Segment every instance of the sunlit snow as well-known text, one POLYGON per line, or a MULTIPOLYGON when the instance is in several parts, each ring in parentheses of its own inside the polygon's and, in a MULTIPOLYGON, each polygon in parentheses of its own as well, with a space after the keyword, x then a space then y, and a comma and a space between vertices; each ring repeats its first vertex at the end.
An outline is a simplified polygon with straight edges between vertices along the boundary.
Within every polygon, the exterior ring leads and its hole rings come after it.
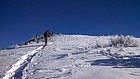
MULTIPOLYGON (((43 46, 45 42, 33 43, 26 45, 18 46, 14 48, 2 50, 0 50, 0 78, 5 79, 140 79, 140 47, 122 47, 124 46, 117 47, 109 46, 110 40, 113 36, 95 36, 75 35, 55 35, 57 36, 50 37, 49 40, 48 45, 45 47, 43 46)), ((138 38, 134 38, 137 42, 140 46, 140 39, 138 38)))

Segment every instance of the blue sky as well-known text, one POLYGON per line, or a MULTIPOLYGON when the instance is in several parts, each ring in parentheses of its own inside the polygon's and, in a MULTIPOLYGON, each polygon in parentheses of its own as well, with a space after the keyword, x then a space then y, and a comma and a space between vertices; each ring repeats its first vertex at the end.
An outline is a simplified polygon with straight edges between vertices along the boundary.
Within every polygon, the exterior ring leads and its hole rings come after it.
POLYGON ((36 34, 40 35, 44 33, 44 31, 48 29, 53 32, 57 34, 61 33, 66 34, 76 34, 97 35, 114 35, 118 34, 131 35, 138 37, 140 37, 140 31, 139 33, 140 25, 140 1, 138 0, 0 0, 0 37, 1 35, 0 42, 0 48, 4 48, 9 46, 23 42, 29 39, 35 35, 36 34))

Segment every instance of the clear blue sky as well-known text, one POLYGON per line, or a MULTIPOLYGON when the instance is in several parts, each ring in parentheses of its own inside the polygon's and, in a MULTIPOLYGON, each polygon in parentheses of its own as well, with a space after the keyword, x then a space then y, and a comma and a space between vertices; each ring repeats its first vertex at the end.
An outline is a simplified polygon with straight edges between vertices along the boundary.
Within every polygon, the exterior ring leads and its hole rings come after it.
POLYGON ((68 34, 77 34, 98 35, 114 35, 118 34, 131 35, 138 37, 140 37, 140 0, 0 0, 0 48, 11 46, 11 45, 23 42, 29 39, 34 35, 37 33, 39 35, 43 34, 45 30, 49 29, 51 31, 57 34, 61 33, 68 34))

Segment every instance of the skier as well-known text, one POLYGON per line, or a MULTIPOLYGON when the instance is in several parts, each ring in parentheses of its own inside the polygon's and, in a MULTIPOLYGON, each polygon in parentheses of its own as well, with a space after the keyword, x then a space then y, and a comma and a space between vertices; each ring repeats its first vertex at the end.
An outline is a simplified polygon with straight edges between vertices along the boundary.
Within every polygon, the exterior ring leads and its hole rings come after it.
POLYGON ((45 42, 45 46, 47 46, 48 39, 49 35, 49 30, 45 31, 46 32, 42 35, 44 35, 45 42))

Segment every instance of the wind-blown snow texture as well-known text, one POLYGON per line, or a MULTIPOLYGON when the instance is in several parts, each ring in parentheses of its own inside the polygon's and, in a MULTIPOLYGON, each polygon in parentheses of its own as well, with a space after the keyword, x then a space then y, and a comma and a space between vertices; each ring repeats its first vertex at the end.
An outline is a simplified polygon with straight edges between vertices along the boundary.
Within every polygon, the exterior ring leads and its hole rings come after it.
MULTIPOLYGON (((43 42, 38 43, 34 43, 27 45, 20 46, 15 48, 11 49, 0 50, 0 78, 7 79, 13 79, 11 78, 20 79, 140 79, 140 47, 113 47, 109 46, 111 36, 93 36, 73 35, 55 35, 57 36, 50 37, 49 40, 48 46, 44 47, 43 46, 43 42), (102 45, 104 46, 99 47, 97 46, 102 45)), ((138 38, 134 38, 138 43, 140 46, 140 39, 138 38)))

